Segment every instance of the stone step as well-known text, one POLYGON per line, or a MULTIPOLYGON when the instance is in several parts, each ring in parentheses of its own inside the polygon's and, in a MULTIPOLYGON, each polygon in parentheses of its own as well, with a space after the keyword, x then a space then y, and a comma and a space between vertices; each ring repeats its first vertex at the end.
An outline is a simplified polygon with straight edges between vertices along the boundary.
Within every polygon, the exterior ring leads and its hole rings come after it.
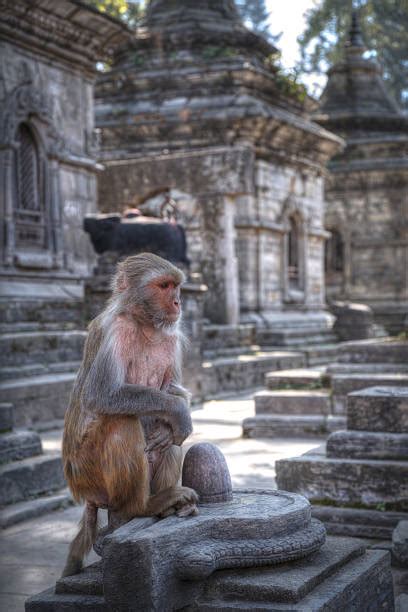
POLYGON ((277 484, 279 489, 296 492, 306 496, 312 503, 339 505, 347 507, 358 507, 362 508, 391 510, 404 512, 408 511, 408 461, 334 458, 326 457, 322 449, 315 449, 308 453, 294 458, 278 460, 275 465, 277 477, 277 484))
POLYGON ((103 565, 102 561, 100 561, 88 566, 79 574, 58 579, 56 583, 55 592, 57 594, 78 594, 96 596, 103 596, 103 565))
MULTIPOLYGON (((47 297, 34 299, 23 297, 14 300, 12 297, 0 299, 0 319, 3 325, 15 324, 20 325, 27 323, 34 323, 37 325, 49 325, 53 326, 58 325, 73 324, 78 328, 83 328, 83 303, 82 296, 80 299, 66 298, 53 299, 50 295, 45 296, 47 297)), ((24 282, 24 290, 27 290, 28 284, 24 282)), ((50 289, 50 285, 43 285, 48 290, 50 289)), ((38 285, 33 290, 38 290, 38 285)))
POLYGON ((337 431, 329 436, 327 443, 327 456, 331 457, 357 459, 359 458, 378 459, 386 459, 408 461, 408 434, 364 431, 337 431))
POLYGON ((403 520, 408 520, 408 513, 394 512, 386 512, 378 510, 370 510, 355 508, 345 508, 330 506, 321 506, 314 504, 312 506, 312 516, 320 520, 324 523, 328 533, 332 535, 336 535, 361 538, 370 538, 382 540, 391 540, 392 534, 398 523, 403 520))
POLYGON ((275 391, 269 390, 260 391, 254 395, 255 405, 255 413, 261 415, 261 414, 276 415, 328 415, 330 412, 330 393, 326 390, 309 390, 279 390, 275 391))
POLYGON ((5 367, 0 369, 0 381, 7 381, 22 378, 57 373, 74 372, 78 371, 81 362, 79 361, 66 361, 54 363, 34 363, 23 366, 5 367))
POLYGON ((389 373, 393 374, 398 373, 408 373, 408 364, 388 363, 364 363, 360 364, 332 363, 327 366, 327 373, 331 375, 342 374, 378 374, 389 373))
POLYGON ((339 349, 339 357, 338 361, 344 363, 408 363, 408 341, 398 341, 393 338, 388 338, 382 341, 376 340, 366 340, 355 342, 349 342, 343 343, 339 349))
POLYGON ((0 403, 0 433, 8 432, 12 429, 14 424, 13 411, 13 405, 10 403, 0 403))
POLYGON ((331 384, 333 396, 333 408, 335 413, 344 413, 347 405, 347 397, 350 393, 372 387, 387 386, 391 386, 408 387, 408 374, 400 373, 357 373, 355 374, 339 374, 331 375, 331 384))
POLYGON ((31 498, 63 488, 65 484, 62 467, 61 459, 59 455, 44 454, 37 457, 16 461, 0 466, 0 505, 5 505, 17 503, 31 498))
POLYGON ((388 386, 370 387, 360 391, 354 392, 349 394, 347 400, 347 417, 348 429, 355 430, 381 432, 408 433, 408 385, 405 387, 396 387, 388 386))
POLYGON ((9 505, 0 510, 0 530, 27 520, 38 517, 61 508, 67 507, 73 503, 73 499, 68 489, 64 489, 55 494, 42 496, 38 498, 9 505))
POLYGON ((337 359, 337 355, 339 343, 338 342, 334 343, 312 346, 303 346, 299 349, 303 351, 306 357, 308 366, 311 367, 327 364, 336 360, 337 359))
POLYGON ((271 390, 284 389, 307 389, 312 390, 319 389, 329 386, 325 376, 325 369, 323 366, 311 369, 302 368, 293 369, 289 370, 275 371, 267 373, 265 379, 267 387, 271 390))
POLYGON ((31 322, 24 322, 0 323, 0 334, 10 334, 26 332, 49 331, 65 331, 74 330, 78 328, 77 322, 46 322, 42 323, 33 321, 31 322))
POLYGON ((242 324, 240 325, 204 325, 203 330, 203 347, 204 351, 216 351, 228 349, 232 349, 238 347, 250 349, 252 345, 256 344, 255 339, 255 326, 252 324, 242 324))
POLYGON ((55 588, 53 587, 45 591, 28 599, 25 604, 25 612, 108 612, 110 610, 106 604, 103 596, 82 595, 72 594, 55 594, 55 588))
POLYGON ((320 584, 352 560, 364 555, 365 550, 361 542, 340 538, 333 539, 329 537, 318 553, 307 559, 307 562, 303 559, 290 563, 291 573, 291 579, 288 581, 288 564, 271 567, 261 567, 250 569, 244 569, 238 572, 226 571, 218 572, 209 579, 204 597, 208 599, 216 599, 233 594, 236 602, 252 601, 256 602, 297 603, 310 593, 320 584))
POLYGON ((14 431, 7 433, 0 434, 0 464, 12 461, 16 461, 35 456, 40 455, 42 452, 41 438, 36 432, 28 431, 14 431))
POLYGON ((285 351, 263 351, 250 354, 244 354, 233 357, 218 358, 210 361, 203 362, 203 381, 204 397, 207 398, 213 397, 222 392, 238 391, 263 385, 265 374, 273 370, 284 369, 290 367, 300 367, 304 362, 304 358, 301 353, 285 351))
POLYGON ((70 394, 77 374, 73 372, 43 375, 11 380, 0 383, 0 401, 13 403, 14 409, 14 422, 16 426, 27 426, 39 421, 47 421, 64 418, 65 411, 68 405, 70 394))
POLYGON ((72 361, 81 359, 85 339, 87 335, 85 331, 73 330, 71 331, 45 331, 27 332, 7 334, 0 335, 0 363, 2 367, 8 367, 19 366, 36 363, 53 363, 61 361, 72 361))
POLYGON ((345 424, 345 419, 330 416, 304 415, 292 415, 288 416, 276 415, 262 415, 264 414, 244 419, 243 424, 243 437, 249 438, 300 437, 314 437, 323 436, 334 430, 343 428, 345 424))
POLYGON ((295 329, 269 330, 258 330, 257 335, 257 340, 261 346, 282 346, 289 347, 293 346, 297 347, 314 344, 327 344, 337 342, 337 336, 329 331, 299 329, 295 329))
MULTIPOLYGON (((239 610, 262 612, 277 612, 281 610, 289 612, 316 612, 344 610, 366 611, 371 610, 393 610, 393 591, 391 573, 389 569, 389 554, 384 550, 369 550, 346 563, 340 560, 337 566, 327 567, 327 558, 322 550, 312 559, 296 563, 277 568, 258 568, 254 570, 242 570, 236 573, 225 571, 213 577, 209 584, 214 580, 218 581, 219 595, 213 597, 210 593, 196 604, 188 608, 189 612, 199 612, 239 610), (321 579, 314 583, 311 576, 320 563, 321 579), (310 582, 304 591, 301 586, 309 578, 310 582)), ((334 539, 328 538, 328 545, 333 552, 338 546, 334 539)))

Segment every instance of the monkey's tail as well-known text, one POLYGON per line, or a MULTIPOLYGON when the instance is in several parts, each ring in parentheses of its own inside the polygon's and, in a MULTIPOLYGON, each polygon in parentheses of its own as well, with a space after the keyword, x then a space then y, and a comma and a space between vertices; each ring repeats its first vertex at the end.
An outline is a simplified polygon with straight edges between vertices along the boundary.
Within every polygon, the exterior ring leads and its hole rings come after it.
POLYGON ((66 563, 61 577, 73 575, 79 573, 83 566, 84 557, 89 553, 96 539, 98 524, 97 518, 98 509, 96 505, 90 502, 87 502, 81 519, 79 525, 79 531, 71 543, 66 563))

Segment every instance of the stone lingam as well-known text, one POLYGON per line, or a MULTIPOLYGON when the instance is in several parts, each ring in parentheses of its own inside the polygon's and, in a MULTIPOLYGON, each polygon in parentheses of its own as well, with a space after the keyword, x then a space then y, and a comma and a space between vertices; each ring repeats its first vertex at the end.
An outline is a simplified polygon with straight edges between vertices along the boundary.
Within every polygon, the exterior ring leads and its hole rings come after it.
POLYGON ((183 519, 172 516, 165 519, 147 518, 135 519, 105 537, 100 552, 103 560, 88 567, 78 575, 60 579, 55 587, 26 601, 26 612, 86 611, 194 611, 234 609, 312 611, 347 609, 370 610, 393 610, 393 590, 388 552, 378 550, 366 551, 359 541, 346 538, 326 538, 325 528, 320 521, 311 519, 310 504, 302 495, 274 490, 232 490, 228 468, 221 452, 213 444, 201 443, 191 447, 184 458, 183 483, 196 489, 201 499, 199 515, 183 519))

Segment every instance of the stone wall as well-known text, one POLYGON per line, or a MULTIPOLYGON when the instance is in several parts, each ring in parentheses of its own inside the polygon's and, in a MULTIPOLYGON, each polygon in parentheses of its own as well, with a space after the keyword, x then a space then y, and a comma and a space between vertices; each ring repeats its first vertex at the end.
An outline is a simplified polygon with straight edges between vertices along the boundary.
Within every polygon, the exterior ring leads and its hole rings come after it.
POLYGON ((18 0, 3 7, 0 29, 0 189, 3 195, 0 207, 1 225, 0 276, 6 279, 8 295, 11 281, 17 284, 31 283, 31 292, 35 283, 61 286, 61 292, 76 290, 82 278, 90 273, 93 255, 87 236, 81 231, 84 214, 96 211, 96 175, 98 168, 95 157, 93 86, 96 74, 96 61, 107 57, 128 35, 127 28, 120 23, 70 0, 62 0, 51 4, 42 0, 33 4, 25 0, 18 0))

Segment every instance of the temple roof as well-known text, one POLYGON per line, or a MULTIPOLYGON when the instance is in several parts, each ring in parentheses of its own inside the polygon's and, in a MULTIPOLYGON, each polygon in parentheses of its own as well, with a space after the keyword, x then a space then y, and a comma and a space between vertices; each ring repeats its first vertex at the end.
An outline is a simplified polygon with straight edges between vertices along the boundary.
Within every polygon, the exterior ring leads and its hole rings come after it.
POLYGON ((403 115, 396 102, 387 91, 382 76, 381 69, 377 62, 364 56, 367 50, 364 44, 357 14, 353 12, 348 39, 345 45, 344 59, 332 67, 328 72, 328 80, 320 101, 319 111, 315 116, 316 120, 333 128, 336 123, 344 124, 354 120, 361 124, 366 120, 371 122, 378 123, 376 120, 394 123, 403 119, 403 115))
POLYGON ((0 37, 4 40, 32 49, 39 53, 64 62, 76 67, 80 66, 94 73, 96 61, 108 59, 115 52, 127 43, 132 35, 131 30, 122 22, 99 11, 81 0, 59 0, 55 2, 48 0, 21 0, 17 2, 7 2, 2 8, 2 17, 0 21, 0 37))
POLYGON ((156 26, 162 29, 179 24, 184 21, 199 20, 200 22, 215 21, 221 22, 221 25, 236 23, 240 22, 239 15, 233 0, 150 0, 147 10, 146 18, 146 22, 150 27, 156 26))

